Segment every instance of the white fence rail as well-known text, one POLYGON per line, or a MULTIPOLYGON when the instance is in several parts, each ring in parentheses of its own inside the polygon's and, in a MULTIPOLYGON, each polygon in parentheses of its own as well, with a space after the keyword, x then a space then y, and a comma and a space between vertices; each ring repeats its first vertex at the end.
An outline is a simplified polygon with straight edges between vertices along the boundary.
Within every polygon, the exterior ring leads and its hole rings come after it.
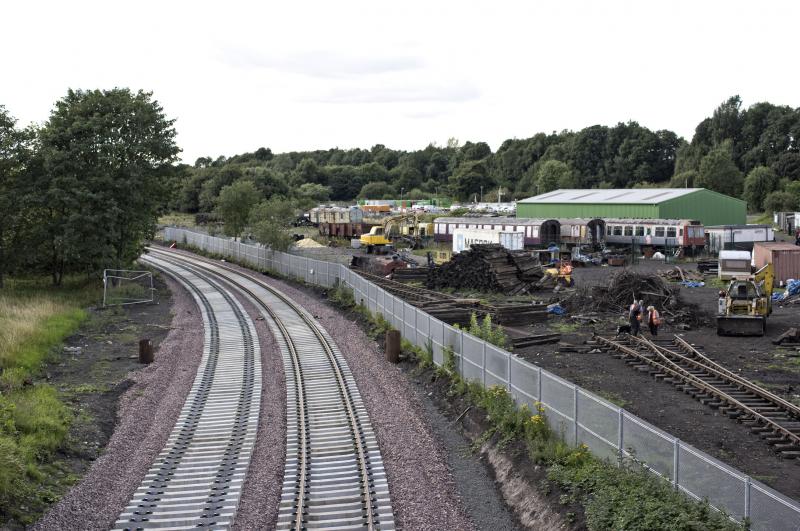
POLYGON ((455 354, 459 373, 465 378, 482 382, 485 386, 498 385, 506 387, 519 405, 540 402, 546 407, 548 420, 571 444, 585 443, 594 454, 614 460, 632 457, 688 495, 698 500, 707 498, 712 506, 725 511, 735 519, 749 518, 754 531, 798 531, 800 527, 800 504, 588 391, 502 349, 444 323, 377 286, 343 265, 275 251, 177 228, 167 227, 164 233, 165 240, 187 244, 260 269, 267 269, 323 287, 344 283, 353 290, 356 301, 365 305, 372 312, 381 315, 402 333, 403 338, 422 348, 431 343, 435 364, 444 363, 444 349, 449 346, 455 354))

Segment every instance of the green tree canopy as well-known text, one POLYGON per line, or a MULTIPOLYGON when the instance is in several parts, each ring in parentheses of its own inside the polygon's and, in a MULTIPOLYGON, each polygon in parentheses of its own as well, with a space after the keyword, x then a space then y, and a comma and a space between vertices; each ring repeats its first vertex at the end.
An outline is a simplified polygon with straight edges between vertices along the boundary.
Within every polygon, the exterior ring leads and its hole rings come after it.
POLYGON ((772 169, 763 166, 759 166, 750 171, 744 180, 743 199, 747 202, 749 210, 756 212, 761 212, 764 207, 764 201, 767 195, 777 189, 779 185, 779 181, 778 177, 772 169))
POLYGON ((124 267, 141 253, 144 240, 153 234, 160 197, 164 190, 161 184, 164 167, 174 161, 180 150, 175 143, 174 120, 167 119, 160 104, 147 92, 133 92, 128 89, 70 91, 56 105, 40 134, 42 165, 36 181, 41 237, 48 251, 48 260, 54 283, 58 284, 67 270, 95 271, 106 266, 124 267))
POLYGON ((361 190, 358 197, 364 199, 381 199, 394 194, 394 192, 391 186, 384 182, 380 181, 378 182, 371 182, 364 185, 361 190))
POLYGON ((251 211, 258 201, 258 192, 255 186, 251 181, 241 180, 222 188, 217 203, 217 211, 224 221, 224 230, 226 235, 237 237, 241 235, 249 220, 251 211))
POLYGON ((737 168, 732 159, 728 147, 724 145, 714 149, 702 159, 696 182, 696 186, 705 188, 734 197, 739 197, 742 191, 743 181, 743 177, 741 171, 737 168))
POLYGON ((279 196, 274 197, 257 205, 251 212, 250 223, 254 238, 259 242, 275 250, 286 251, 294 240, 288 231, 296 215, 295 207, 288 198, 279 196))
POLYGON ((556 160, 548 160, 539 166, 536 172, 536 185, 538 189, 536 193, 541 194, 546 193, 561 188, 569 188, 572 181, 572 172, 568 165, 563 162, 556 160))

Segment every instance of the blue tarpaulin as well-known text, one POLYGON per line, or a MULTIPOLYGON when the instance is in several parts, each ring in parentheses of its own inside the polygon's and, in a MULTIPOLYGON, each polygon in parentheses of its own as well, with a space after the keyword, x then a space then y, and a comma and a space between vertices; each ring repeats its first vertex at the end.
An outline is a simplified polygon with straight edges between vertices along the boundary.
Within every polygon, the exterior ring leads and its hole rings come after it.
POLYGON ((553 304, 552 304, 547 307, 547 312, 552 314, 559 315, 564 315, 568 312, 567 311, 557 303, 553 304))

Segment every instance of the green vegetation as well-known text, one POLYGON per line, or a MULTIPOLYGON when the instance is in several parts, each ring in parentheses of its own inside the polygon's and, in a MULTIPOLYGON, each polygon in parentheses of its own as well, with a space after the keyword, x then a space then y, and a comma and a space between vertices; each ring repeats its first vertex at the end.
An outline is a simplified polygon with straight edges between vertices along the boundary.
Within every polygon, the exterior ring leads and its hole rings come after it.
POLYGON ((49 274, 54 285, 60 285, 66 275, 73 273, 96 274, 105 267, 123 268, 141 254, 144 240, 152 236, 161 202, 172 193, 166 177, 176 170, 171 164, 180 150, 174 143, 176 132, 152 94, 121 89, 106 90, 71 90, 55 104, 48 121, 40 127, 17 129, 15 120, 0 105, 0 209, 3 213, 0 223, 0 288, 5 274, 34 271, 49 274))
POLYGON ((29 515, 39 513, 54 498, 49 486, 61 477, 65 477, 66 472, 49 463, 51 456, 64 444, 72 417, 70 410, 60 401, 57 391, 50 386, 36 381, 45 363, 49 360, 65 338, 74 332, 87 316, 83 308, 89 301, 96 302, 101 294, 96 282, 66 278, 59 289, 42 289, 42 280, 12 281, 0 297, 0 428, 0 522, 12 518, 24 524, 32 523, 29 515))
MULTIPOLYGON (((487 314, 479 325, 477 315, 473 312, 470 318, 470 327, 463 329, 467 332, 496 346, 503 348, 510 348, 510 343, 502 327, 493 325, 491 315, 487 314)), ((459 325, 455 324, 453 328, 460 329, 459 325)))

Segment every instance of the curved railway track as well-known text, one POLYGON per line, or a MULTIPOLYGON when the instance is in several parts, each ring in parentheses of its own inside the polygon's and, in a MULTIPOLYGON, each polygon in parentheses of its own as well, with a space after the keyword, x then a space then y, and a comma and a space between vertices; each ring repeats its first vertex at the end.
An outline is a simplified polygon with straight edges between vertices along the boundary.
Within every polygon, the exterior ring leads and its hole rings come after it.
POLYGON ((361 397, 345 361, 326 331, 316 323, 313 317, 282 293, 259 279, 218 263, 152 248, 149 252, 161 260, 182 265, 200 274, 214 275, 236 289, 263 311, 281 351, 286 378, 287 416, 286 460, 277 529, 381 529, 390 530, 395 528, 387 481, 378 445, 361 397))
POLYGON ((679 336, 675 336, 667 348, 662 342, 654 342, 642 337, 627 336, 623 339, 596 338, 604 350, 615 352, 627 362, 642 371, 647 372, 656 378, 673 384, 691 396, 749 427, 785 458, 800 458, 800 407, 735 374, 712 360, 679 336))
POLYGON ((139 487, 115 523, 113 529, 159 529, 228 528, 233 521, 240 497, 245 474, 249 465, 258 425, 261 388, 261 369, 258 340, 253 323, 239 302, 222 286, 211 278, 174 263, 148 257, 142 261, 169 273, 191 293, 201 310, 205 334, 203 355, 194 382, 165 446, 148 471, 139 487))

